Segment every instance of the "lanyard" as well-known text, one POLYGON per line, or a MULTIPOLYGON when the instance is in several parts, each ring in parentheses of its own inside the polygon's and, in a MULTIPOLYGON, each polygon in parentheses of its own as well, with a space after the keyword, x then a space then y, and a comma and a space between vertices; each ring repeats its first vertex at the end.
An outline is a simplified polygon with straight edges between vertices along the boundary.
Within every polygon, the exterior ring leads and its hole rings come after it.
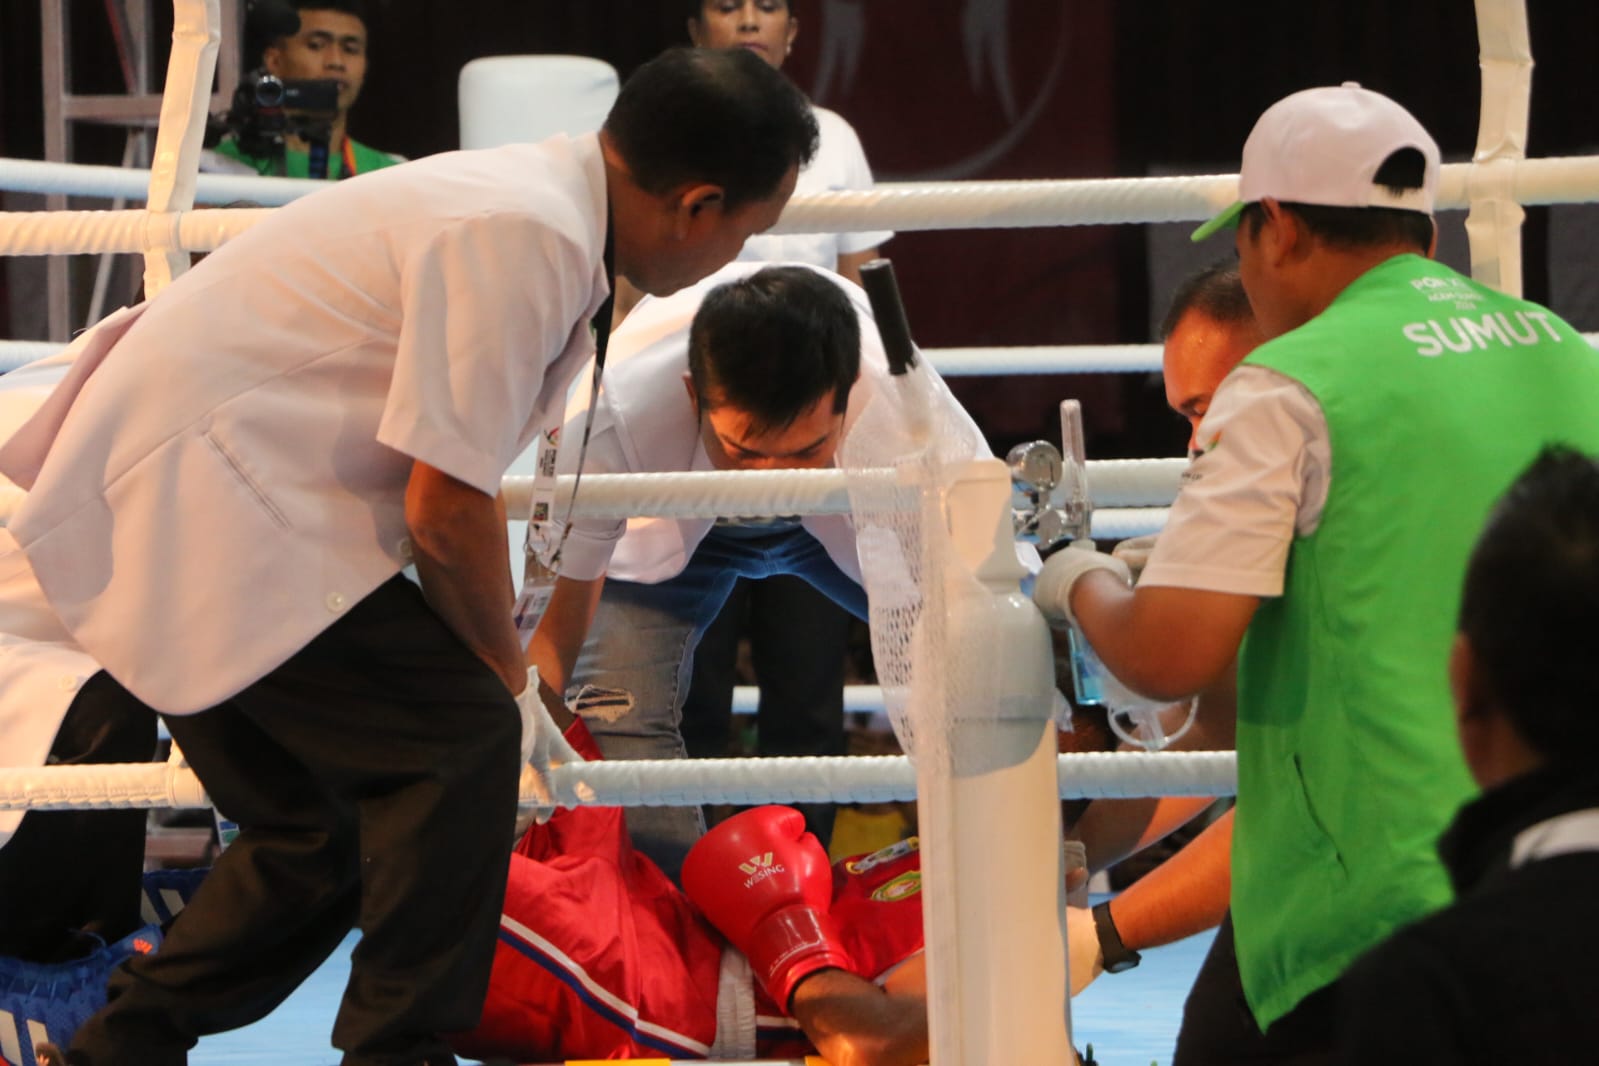
POLYGON ((544 530, 553 513, 556 460, 559 441, 556 432, 540 433, 536 461, 532 508, 524 543, 524 586, 516 604, 515 621, 525 645, 548 605, 564 546, 572 526, 572 516, 585 462, 610 335, 615 289, 614 244, 613 219, 608 206, 602 262, 610 291, 590 321, 595 336, 595 355, 591 377, 589 405, 585 418, 576 471, 560 538, 546 561, 540 557, 547 546, 544 530))

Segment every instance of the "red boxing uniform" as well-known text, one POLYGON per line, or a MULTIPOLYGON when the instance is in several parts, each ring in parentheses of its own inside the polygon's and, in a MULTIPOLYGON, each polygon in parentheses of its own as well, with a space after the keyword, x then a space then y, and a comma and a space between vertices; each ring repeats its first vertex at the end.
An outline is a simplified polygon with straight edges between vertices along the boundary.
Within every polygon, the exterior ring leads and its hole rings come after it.
MULTIPOLYGON (((593 807, 559 811, 544 825, 531 828, 513 855, 488 997, 478 1027, 452 1039, 458 1052, 474 1057, 505 1056, 518 1061, 560 1061, 571 1058, 657 1057, 702 1058, 710 1055, 717 1038, 719 988, 727 942, 700 916, 683 894, 651 861, 633 851, 619 808, 593 807)), ((832 914, 862 975, 879 981, 923 947, 919 857, 914 839, 834 865, 832 914)), ((757 1043, 754 1049, 732 1046, 725 1031, 717 1053, 782 1058, 814 1053, 797 1024, 772 1004, 743 967, 741 987, 728 995, 753 1004, 757 1043)), ((600 754, 580 721, 567 730, 567 738, 586 759, 600 754)), ((750 1014, 724 1001, 721 1015, 729 1019, 750 1014)))

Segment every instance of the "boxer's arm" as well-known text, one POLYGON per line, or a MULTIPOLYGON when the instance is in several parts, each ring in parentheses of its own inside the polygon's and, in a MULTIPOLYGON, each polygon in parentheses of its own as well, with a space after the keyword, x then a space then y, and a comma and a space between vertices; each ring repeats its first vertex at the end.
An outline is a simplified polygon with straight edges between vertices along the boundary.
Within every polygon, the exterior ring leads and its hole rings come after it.
MULTIPOLYGON (((1152 798, 1097 800, 1074 823, 1070 836, 1085 843, 1090 870, 1103 870, 1160 840, 1209 807, 1215 799, 1203 797, 1152 798)), ((1194 725, 1170 747, 1176 751, 1232 750, 1236 731, 1236 668, 1231 666, 1217 683, 1198 695, 1194 725)))
POLYGON ((570 683, 578 658, 591 626, 605 579, 581 580, 562 576, 556 579, 549 604, 529 643, 525 660, 538 668, 540 678, 558 694, 564 693, 570 683))
POLYGON ((918 954, 896 969, 882 988, 843 970, 828 969, 806 976, 796 988, 792 1002, 792 1013, 822 1057, 833 1066, 911 1066, 927 1062, 929 1055, 926 998, 925 956, 918 954))
POLYGON ((1099 800, 1092 804, 1078 821, 1070 836, 1083 842, 1087 852, 1089 870, 1096 872, 1106 869, 1162 839, 1197 816, 1215 802, 1214 797, 1162 797, 1157 798, 1118 800, 1099 800))
MULTIPOLYGON (((1127 949, 1135 951, 1166 945, 1219 925, 1226 913, 1230 894, 1230 851, 1233 815, 1230 811, 1181 850, 1117 895, 1106 905, 1117 935, 1127 949)), ((1104 960, 1099 928, 1090 911, 1068 908, 1068 932, 1072 996, 1078 995, 1103 972, 1104 960)))
POLYGON ((1110 901, 1110 915, 1124 944, 1133 951, 1165 945, 1219 925, 1227 909, 1230 892, 1230 855, 1234 814, 1230 810, 1197 837, 1110 901))
POLYGON ((514 599, 505 559, 508 553, 504 498, 487 494, 423 462, 415 461, 407 484, 404 507, 417 572, 427 601, 457 636, 503 680, 511 694, 520 693, 526 685, 527 671, 513 621, 514 599))

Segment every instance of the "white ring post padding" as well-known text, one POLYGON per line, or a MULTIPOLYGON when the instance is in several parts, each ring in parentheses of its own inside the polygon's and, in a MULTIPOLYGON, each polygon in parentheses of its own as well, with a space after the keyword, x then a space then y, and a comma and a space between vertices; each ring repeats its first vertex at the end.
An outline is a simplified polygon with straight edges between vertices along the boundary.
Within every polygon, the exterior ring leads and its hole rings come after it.
POLYGON ((181 243, 179 218, 194 207, 194 190, 221 33, 220 0, 174 0, 174 31, 153 158, 147 202, 144 285, 146 295, 153 296, 190 267, 188 247, 181 243))
MULTIPOLYGON (((1000 182, 882 185, 871 191, 839 192, 794 198, 772 232, 849 232, 879 229, 916 230, 1029 227, 1202 220, 1236 197, 1236 175, 1180 178, 1089 179, 1000 182)), ((56 224, 21 235, 22 222, 16 213, 0 214, 0 254, 70 254, 86 252, 142 252, 143 244, 128 238, 115 219, 119 212, 63 211, 42 213, 56 224), (57 227, 76 236, 65 240, 57 227)), ((1523 205, 1599 202, 1599 156, 1505 161, 1515 200, 1523 205)), ((1473 164, 1449 164, 1442 168, 1438 204, 1439 209, 1466 208, 1473 164)), ((252 209, 219 209, 201 214, 225 216, 252 209)), ((257 222, 261 215, 252 212, 238 228, 257 222)), ((187 244, 194 250, 210 250, 214 245, 187 244)))
POLYGON ((1479 132, 1468 184, 1472 204, 1466 222, 1473 278, 1513 296, 1522 295, 1522 255, 1520 231, 1526 213, 1514 198, 1515 164, 1525 158, 1533 66, 1525 0, 1475 0, 1482 78, 1479 132))
MULTIPOLYGON (((821 802, 885 802, 915 800, 915 771, 904 756, 603 761, 557 768, 551 775, 557 798, 567 805, 662 806, 714 803, 821 802)), ((40 810, 210 806, 193 770, 168 763, 0 769, 0 810, 40 810)), ((1226 796, 1236 793, 1235 755, 1231 752, 1166 753, 1061 754, 1058 768, 1061 798, 1177 796, 1226 796)), ((534 803, 530 769, 525 770, 521 795, 524 806, 534 803)))

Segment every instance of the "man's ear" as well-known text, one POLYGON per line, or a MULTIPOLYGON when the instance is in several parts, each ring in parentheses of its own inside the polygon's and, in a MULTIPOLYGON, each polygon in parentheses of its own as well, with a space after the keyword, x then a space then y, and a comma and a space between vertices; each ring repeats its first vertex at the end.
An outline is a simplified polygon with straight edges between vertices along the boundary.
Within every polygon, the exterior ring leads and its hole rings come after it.
POLYGON ((1284 209, 1276 199, 1268 197, 1260 201, 1265 218, 1260 233, 1262 249, 1268 262, 1275 266, 1281 264, 1297 253, 1302 253, 1310 236, 1299 223, 1298 217, 1284 209))
POLYGON ((1486 698, 1475 651, 1466 634, 1457 632, 1451 647, 1448 663, 1448 678, 1457 718, 1462 719, 1481 716, 1486 698))
POLYGON ((263 66, 267 73, 279 77, 283 76, 281 70, 283 59, 282 49, 277 45, 269 45, 262 51, 262 60, 263 66))
POLYGON ((696 391, 692 379, 692 374, 688 371, 684 371, 682 375, 682 380, 697 421, 700 414, 699 404, 696 391))
POLYGON ((1432 226, 1432 235, 1426 255, 1427 259, 1435 259, 1436 257, 1438 242, 1438 228, 1436 218, 1431 218, 1432 226))
POLYGON ((686 236, 698 226, 719 217, 725 202, 725 193, 722 187, 714 184, 701 184, 684 187, 675 195, 676 232, 679 237, 686 236))

